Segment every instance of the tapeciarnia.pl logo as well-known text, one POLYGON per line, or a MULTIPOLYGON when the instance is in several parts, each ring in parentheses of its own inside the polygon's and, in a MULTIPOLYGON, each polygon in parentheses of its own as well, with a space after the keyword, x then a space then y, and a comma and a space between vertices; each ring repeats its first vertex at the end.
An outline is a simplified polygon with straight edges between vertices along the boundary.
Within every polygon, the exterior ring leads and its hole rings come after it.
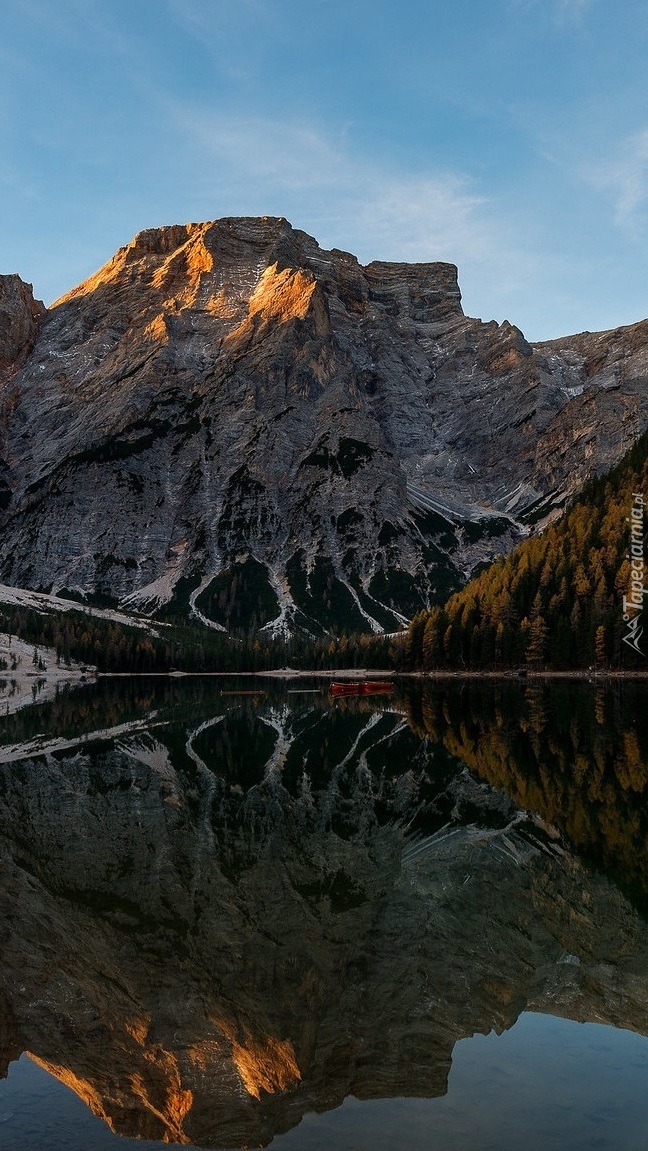
POLYGON ((644 598, 648 591, 644 585, 645 568, 644 557, 644 496, 640 493, 633 493, 633 502, 628 519, 630 526, 630 537, 629 550, 625 557, 630 560, 631 576, 627 595, 623 595, 623 620, 627 625, 627 631, 622 640, 641 655, 645 655, 639 644, 643 631, 641 624, 644 598))

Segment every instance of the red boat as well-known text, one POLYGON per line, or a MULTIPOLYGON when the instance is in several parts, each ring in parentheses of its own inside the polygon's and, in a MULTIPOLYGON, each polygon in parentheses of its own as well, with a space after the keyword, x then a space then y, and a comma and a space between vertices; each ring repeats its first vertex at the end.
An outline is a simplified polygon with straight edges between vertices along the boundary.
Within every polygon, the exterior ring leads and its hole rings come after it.
POLYGON ((362 681, 333 681, 330 686, 330 693, 335 696, 359 695, 383 693, 389 693, 393 691, 393 685, 390 681, 368 680, 362 681))

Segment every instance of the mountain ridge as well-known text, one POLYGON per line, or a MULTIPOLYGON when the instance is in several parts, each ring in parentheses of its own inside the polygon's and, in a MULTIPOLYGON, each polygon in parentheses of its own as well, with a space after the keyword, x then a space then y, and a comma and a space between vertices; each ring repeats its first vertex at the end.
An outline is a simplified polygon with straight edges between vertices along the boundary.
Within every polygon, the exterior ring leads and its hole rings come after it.
POLYGON ((645 432, 612 470, 588 482, 561 518, 482 572, 442 606, 418 613, 410 623, 406 646, 410 666, 430 670, 440 667, 459 667, 463 669, 503 669, 525 665, 533 669, 563 670, 584 667, 600 672, 610 668, 642 669, 646 654, 643 636, 644 570, 644 495, 648 482, 648 436, 645 432))
POLYGON ((537 521, 551 520, 588 477, 611 467, 648 424, 648 323, 531 346, 514 324, 476 321, 463 314, 455 265, 374 262, 364 267, 349 253, 325 250, 282 218, 262 217, 173 226, 141 232, 94 275, 44 311, 0 277, 0 312, 9 335, 0 350, 0 580, 46 592, 109 598, 115 605, 153 612, 163 607, 227 630, 393 630, 423 606, 444 601, 478 565, 508 551, 537 521))

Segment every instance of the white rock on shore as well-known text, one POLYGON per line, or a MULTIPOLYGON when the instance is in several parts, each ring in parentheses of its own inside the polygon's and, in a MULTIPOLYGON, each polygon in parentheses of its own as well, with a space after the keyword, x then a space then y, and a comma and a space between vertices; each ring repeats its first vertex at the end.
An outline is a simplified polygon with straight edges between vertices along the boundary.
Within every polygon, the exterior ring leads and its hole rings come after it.
POLYGON ((0 716, 10 714, 33 702, 44 702, 55 697, 61 683, 79 682, 96 674, 96 668, 71 661, 69 665, 58 663, 55 649, 27 643, 15 636, 0 632, 0 716))

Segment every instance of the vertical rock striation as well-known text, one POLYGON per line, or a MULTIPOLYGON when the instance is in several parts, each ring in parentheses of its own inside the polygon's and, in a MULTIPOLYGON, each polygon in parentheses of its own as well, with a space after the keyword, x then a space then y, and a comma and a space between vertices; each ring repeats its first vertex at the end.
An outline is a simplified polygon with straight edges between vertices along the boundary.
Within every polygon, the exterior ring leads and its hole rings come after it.
POLYGON ((375 262, 364 267, 349 253, 321 250, 315 240, 280 218, 241 218, 143 231, 94 276, 57 302, 45 316, 16 276, 0 280, 0 300, 12 301, 0 330, 2 441, 0 473, 0 580, 22 586, 95 595, 154 610, 164 604, 224 627, 390 629, 423 604, 443 599, 477 563, 509 549, 533 522, 554 514, 589 475, 611 466, 648 423, 648 324, 531 347, 517 327, 465 318, 454 265, 375 262))

